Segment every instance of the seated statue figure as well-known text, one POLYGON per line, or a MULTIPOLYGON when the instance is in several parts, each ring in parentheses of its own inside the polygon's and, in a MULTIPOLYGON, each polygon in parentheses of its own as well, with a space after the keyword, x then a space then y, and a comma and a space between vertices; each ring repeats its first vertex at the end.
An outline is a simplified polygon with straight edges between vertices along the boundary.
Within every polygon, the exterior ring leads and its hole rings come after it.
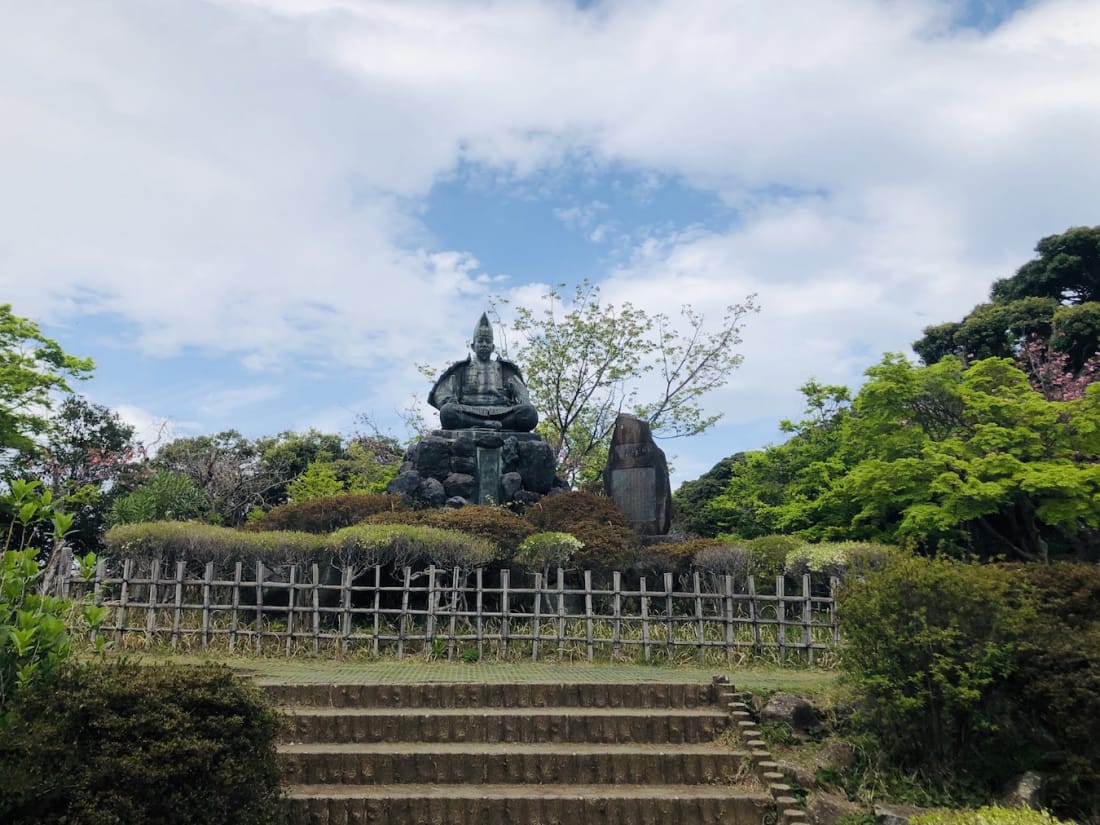
POLYGON ((439 410, 441 424, 444 429, 461 429, 480 428, 521 432, 530 432, 538 422, 537 412, 531 404, 528 391, 518 367, 509 361, 490 358, 495 349, 492 327, 484 312, 475 327, 471 348, 474 356, 450 366, 437 381, 428 397, 428 403, 439 410))

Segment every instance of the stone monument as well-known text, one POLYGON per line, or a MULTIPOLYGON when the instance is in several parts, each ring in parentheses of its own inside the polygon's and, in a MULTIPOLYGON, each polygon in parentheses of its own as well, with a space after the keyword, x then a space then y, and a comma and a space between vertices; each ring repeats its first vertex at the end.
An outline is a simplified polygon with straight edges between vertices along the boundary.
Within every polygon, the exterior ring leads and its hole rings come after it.
POLYGON ((604 476, 605 493, 625 512, 632 527, 643 536, 666 536, 671 526, 671 491, 667 460, 662 450, 654 443, 649 422, 632 415, 620 414, 616 420, 604 476))
POLYGON ((519 368, 510 361, 492 357, 495 350, 492 327, 484 312, 474 329, 471 356, 450 366, 437 380, 427 399, 439 412, 443 429, 434 431, 409 448, 398 476, 387 486, 387 492, 402 496, 407 503, 425 506, 461 506, 468 503, 501 504, 513 502, 532 503, 564 483, 555 477, 555 458, 552 450, 542 437, 532 432, 539 420, 519 368))

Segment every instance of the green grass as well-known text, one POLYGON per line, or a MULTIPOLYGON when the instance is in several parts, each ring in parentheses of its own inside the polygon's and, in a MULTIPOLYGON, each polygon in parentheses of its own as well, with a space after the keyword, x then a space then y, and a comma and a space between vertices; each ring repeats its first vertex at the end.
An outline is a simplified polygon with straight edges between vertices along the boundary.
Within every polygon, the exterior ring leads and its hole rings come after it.
POLYGON ((208 661, 221 662, 263 684, 296 683, 326 684, 331 683, 392 684, 430 683, 707 683, 716 675, 726 675, 736 688, 754 691, 789 691, 805 695, 828 694, 836 689, 838 676, 830 671, 761 665, 728 669, 679 665, 594 664, 561 662, 487 662, 470 663, 439 661, 418 657, 400 659, 385 657, 370 660, 305 658, 144 654, 136 659, 147 664, 166 662, 196 664, 208 661))

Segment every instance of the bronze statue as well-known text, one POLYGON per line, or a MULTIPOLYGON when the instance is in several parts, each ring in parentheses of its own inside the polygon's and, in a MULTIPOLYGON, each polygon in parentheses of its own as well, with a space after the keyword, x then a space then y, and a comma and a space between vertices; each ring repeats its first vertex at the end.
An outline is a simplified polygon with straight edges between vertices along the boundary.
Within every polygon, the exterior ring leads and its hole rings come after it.
POLYGON ((531 405, 528 391, 518 367, 510 361, 490 358, 495 349, 492 327, 484 312, 475 327, 471 348, 474 355, 449 367, 437 381, 428 397, 428 403, 439 410, 441 424, 444 429, 463 429, 480 428, 521 432, 531 432, 538 422, 537 410, 531 405))

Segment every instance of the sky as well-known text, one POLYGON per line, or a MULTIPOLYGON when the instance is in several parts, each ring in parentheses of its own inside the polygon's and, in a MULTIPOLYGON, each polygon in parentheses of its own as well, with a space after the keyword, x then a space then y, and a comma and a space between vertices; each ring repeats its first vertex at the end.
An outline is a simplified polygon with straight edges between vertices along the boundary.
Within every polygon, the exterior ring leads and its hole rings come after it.
POLYGON ((743 364, 703 405, 722 420, 703 436, 660 441, 673 466, 673 485, 697 477, 726 455, 783 440, 777 422, 803 412, 798 388, 809 378, 856 387, 884 352, 907 352, 926 325, 958 319, 1029 258, 1039 238, 1100 221, 1100 4, 1094 0, 446 0, 0 0, 0 298, 73 353, 96 360, 95 376, 77 390, 123 415, 148 441, 237 429, 251 437, 312 428, 351 435, 360 414, 402 439, 404 409, 424 409, 430 382, 415 367, 463 359, 475 321, 495 296, 535 309, 551 284, 597 283, 605 300, 676 316, 686 303, 717 324, 725 306, 754 293, 760 309, 743 326, 743 364))

